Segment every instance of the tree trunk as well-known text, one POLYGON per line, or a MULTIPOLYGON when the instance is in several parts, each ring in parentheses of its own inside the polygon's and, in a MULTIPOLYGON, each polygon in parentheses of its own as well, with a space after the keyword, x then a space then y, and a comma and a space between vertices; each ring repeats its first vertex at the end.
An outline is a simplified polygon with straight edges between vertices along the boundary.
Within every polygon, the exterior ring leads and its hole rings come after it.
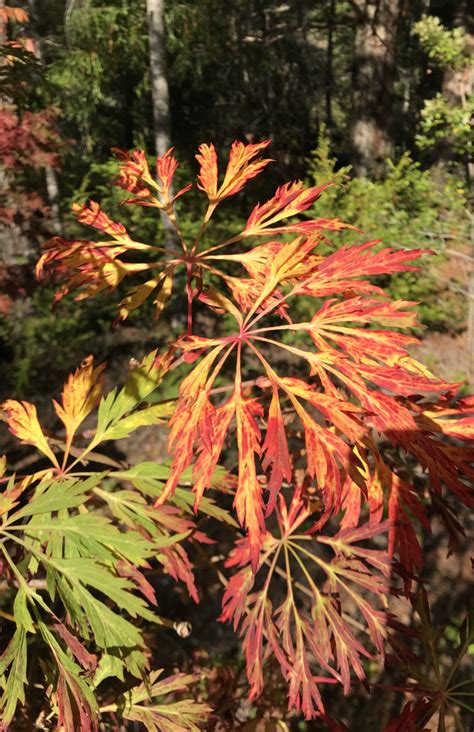
MULTIPOLYGON (((58 175, 56 169, 49 165, 45 165, 44 171, 47 196, 51 211, 51 228, 55 235, 62 235, 62 225, 59 206, 59 190, 58 175)), ((41 19, 41 9, 35 0, 31 0, 29 4, 30 25, 29 29, 34 39, 34 52, 36 57, 41 64, 44 64, 43 41, 37 27, 38 19, 41 19), (32 23, 33 19, 37 22, 32 23)))
MULTIPOLYGON (((27 258, 31 253, 30 243, 21 228, 15 221, 8 225, 0 224, 0 264, 9 267, 15 265, 20 261, 27 258)), ((4 197, 3 205, 8 206, 8 197, 10 192, 11 181, 6 169, 2 166, 0 169, 0 202, 4 197)), ((0 45, 4 44, 8 41, 7 26, 7 22, 0 18, 0 45)), ((0 63, 3 67, 7 62, 7 56, 3 53, 0 63)), ((6 104, 10 104, 11 100, 4 95, 2 100, 6 104)), ((0 10, 6 7, 5 0, 0 0, 0 10)))
POLYGON ((170 146, 170 129, 169 92, 166 71, 166 56, 164 36, 164 0, 147 0, 146 4, 149 38, 149 45, 150 67, 152 98, 155 146, 157 155, 163 155, 170 146))
POLYGON ((336 7, 336 0, 330 0, 330 4, 328 9, 327 24, 327 41, 326 62, 325 85, 326 126, 327 129, 331 135, 333 125, 332 104, 332 99, 334 80, 333 75, 334 37, 334 26, 336 7))
POLYGON ((55 169, 50 166, 45 166, 45 178, 48 200, 51 210, 51 227, 56 235, 62 235, 62 226, 59 207, 59 192, 58 177, 55 169))
POLYGON ((393 101, 392 95, 395 67, 395 50, 400 0, 352 0, 351 4, 356 14, 356 30, 354 50, 353 81, 353 109, 351 125, 351 139, 354 156, 354 169, 359 176, 380 170, 385 159, 392 152, 392 143, 390 129, 393 101))
MULTIPOLYGON (((152 99, 155 148, 156 154, 161 157, 171 146, 170 130, 169 92, 166 69, 166 53, 164 33, 164 0, 146 0, 146 5, 149 39, 150 72, 152 99)), ((177 241, 176 233, 169 219, 164 212, 160 212, 162 221, 165 231, 165 246, 177 241)))

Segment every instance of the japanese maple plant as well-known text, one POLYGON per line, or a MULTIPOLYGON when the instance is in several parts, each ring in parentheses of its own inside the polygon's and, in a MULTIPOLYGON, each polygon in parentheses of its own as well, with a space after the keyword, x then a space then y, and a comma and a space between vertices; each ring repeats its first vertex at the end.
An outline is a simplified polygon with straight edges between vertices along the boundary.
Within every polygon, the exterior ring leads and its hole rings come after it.
POLYGON ((118 322, 151 298, 158 318, 177 288, 184 287, 187 304, 185 331, 168 346, 133 365, 125 385, 103 394, 103 364, 95 367, 90 356, 66 381, 60 402, 53 402, 59 425, 56 435, 43 431, 32 403, 7 400, 2 407, 11 433, 43 454, 45 464, 33 474, 10 474, 4 459, 0 527, 2 572, 7 588, 8 642, 0 659, 4 728, 23 711, 27 684, 41 683, 47 696, 35 712, 69 730, 90 730, 119 719, 142 722, 148 730, 197 730, 213 719, 212 696, 178 695, 194 681, 191 673, 163 676, 151 667, 145 631, 153 623, 180 631, 174 619, 159 616, 160 585, 150 581, 150 569, 184 582, 191 597, 200 602, 192 567, 193 545, 213 542, 201 530, 200 516, 225 524, 235 543, 218 574, 223 585, 221 622, 230 622, 241 637, 252 701, 264 692, 268 670, 279 666, 288 690, 288 708, 340 730, 347 729, 325 711, 325 690, 339 684, 345 693, 361 683, 370 691, 374 659, 381 668, 386 650, 405 672, 406 705, 386 730, 422 729, 432 716, 459 718, 468 705, 462 658, 473 638, 472 619, 464 622, 452 668, 440 670, 436 649, 442 635, 432 628, 426 592, 418 586, 424 563, 421 537, 435 514, 444 522, 452 550, 463 529, 456 516, 460 505, 473 505, 469 485, 473 477, 474 398, 455 399, 459 385, 442 382, 406 351, 417 339, 401 331, 416 325, 415 303, 391 300, 371 277, 418 269, 414 262, 430 252, 387 248, 376 241, 339 246, 328 238, 351 226, 336 219, 310 219, 310 210, 329 183, 311 189, 296 181, 280 186, 269 200, 256 204, 239 232, 220 244, 208 243, 215 209, 268 167, 267 141, 257 144, 234 143, 222 175, 214 145, 200 145, 198 183, 205 203, 202 224, 194 241, 182 233, 174 205, 192 186, 173 192, 173 178, 178 164, 171 150, 157 160, 154 174, 143 151, 117 152, 120 173, 113 183, 128 192, 124 205, 152 207, 169 218, 175 234, 165 242, 142 243, 94 203, 72 207, 78 221, 100 232, 92 239, 68 241, 57 236, 47 243, 37 265, 37 277, 61 282, 56 301, 74 290, 78 301, 130 285, 118 305, 118 322), (124 466, 101 452, 101 443, 123 439, 147 424, 168 432, 168 460, 124 466), (390 614, 390 595, 414 606, 419 622, 401 642, 402 622, 390 614), (183 371, 177 400, 160 399, 160 382, 183 371), (211 336, 200 328, 196 311, 208 309, 217 325, 211 336), (41 678, 28 661, 33 644, 40 644, 41 678), (298 314, 311 308, 311 317, 302 322, 298 314))

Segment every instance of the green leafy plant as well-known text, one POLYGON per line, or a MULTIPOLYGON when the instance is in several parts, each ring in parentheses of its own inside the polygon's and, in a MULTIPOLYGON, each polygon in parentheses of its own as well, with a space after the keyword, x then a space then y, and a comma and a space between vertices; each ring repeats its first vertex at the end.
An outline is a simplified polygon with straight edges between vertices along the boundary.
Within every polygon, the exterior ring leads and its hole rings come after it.
POLYGON ((462 28, 446 29, 438 17, 426 15, 413 26, 413 33, 418 36, 422 47, 433 65, 460 77, 457 84, 457 93, 448 95, 439 92, 432 98, 425 101, 421 114, 420 131, 416 138, 419 149, 432 149, 442 144, 449 144, 457 155, 468 162, 472 160, 472 119, 474 112, 474 96, 465 92, 466 82, 462 77, 462 70, 470 67, 469 39, 462 28))
MULTIPOLYGON (((124 672, 143 679, 149 664, 143 633, 147 623, 166 624, 152 609, 156 604, 155 590, 142 573, 153 557, 172 578, 184 580, 193 599, 198 599, 189 559, 181 542, 188 540, 204 540, 191 518, 179 514, 190 512, 190 501, 184 488, 176 494, 176 505, 156 510, 150 503, 160 492, 170 470, 164 466, 142 464, 131 470, 96 450, 104 442, 125 438, 141 426, 161 423, 171 413, 169 402, 141 408, 145 400, 158 385, 169 362, 153 353, 133 368, 124 387, 101 397, 103 365, 94 369, 92 359, 87 359, 65 384, 61 403, 54 402, 55 410, 66 431, 63 441, 48 439, 40 425, 33 404, 9 400, 3 404, 11 431, 24 443, 34 446, 49 464, 29 476, 5 478, 1 504, 1 544, 3 573, 11 592, 12 616, 3 614, 17 627, 0 661, 4 692, 1 702, 5 726, 11 721, 18 701, 25 702, 25 685, 29 669, 28 659, 32 644, 43 643, 50 655, 44 661, 44 673, 53 680, 55 691, 51 699, 59 721, 67 729, 96 729, 98 715, 113 711, 112 707, 100 710, 95 694, 99 686, 111 676, 124 680, 124 672), (75 448, 78 427, 98 407, 97 421, 87 443, 75 448), (90 463, 100 466, 100 470, 86 469, 90 463), (95 653, 86 650, 92 638, 95 653)), ((156 683, 157 672, 152 673, 149 686, 133 688, 124 699, 124 719, 141 719, 139 702, 187 686, 192 677, 183 675, 156 683)), ((178 702, 169 709, 170 718, 199 719, 207 709, 205 705, 178 702)), ((166 706, 149 712, 158 729, 172 729, 163 726, 168 714, 166 706)), ((230 522, 225 512, 207 502, 210 512, 230 522)))
MULTIPOLYGON (((318 203, 318 215, 339 217, 343 220, 356 221, 362 232, 370 231, 374 237, 396 248, 417 248, 421 246, 434 250, 437 256, 425 264, 422 270, 396 273, 389 277, 381 275, 377 281, 392 297, 419 301, 419 323, 433 331, 457 332, 464 324, 466 316, 466 300, 460 283, 452 282, 452 277, 443 274, 450 256, 445 251, 451 247, 463 247, 469 241, 470 229, 468 195, 463 178, 446 170, 433 168, 425 170, 405 152, 396 163, 388 159, 386 175, 378 180, 369 180, 352 177, 350 165, 338 169, 336 158, 331 157, 328 137, 323 127, 320 133, 317 146, 308 162, 308 183, 322 180, 332 180, 333 184, 318 203)), ((354 232, 340 233, 342 239, 353 240, 354 232)))

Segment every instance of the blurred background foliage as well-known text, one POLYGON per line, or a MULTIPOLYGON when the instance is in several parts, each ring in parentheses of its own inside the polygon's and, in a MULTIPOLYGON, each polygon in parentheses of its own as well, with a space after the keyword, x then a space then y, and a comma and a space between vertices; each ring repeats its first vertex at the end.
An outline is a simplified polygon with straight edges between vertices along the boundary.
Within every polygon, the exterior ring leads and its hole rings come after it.
MULTIPOLYGON (((309 215, 339 217, 358 226, 364 233, 344 232, 334 237, 334 245, 376 237, 393 247, 420 247, 434 250, 438 256, 426 259, 423 271, 380 280, 392 296, 421 302, 419 335, 447 333, 462 339, 462 348, 468 349, 469 260, 472 255, 472 226, 468 211, 472 168, 472 18, 466 0, 296 0, 290 3, 273 0, 110 0, 8 0, 13 11, 2 15, 3 62, 0 75, 3 97, 0 126, 11 135, 0 151, 4 167, 0 182, 0 296, 1 394, 47 397, 84 355, 91 352, 120 369, 130 356, 139 357, 153 340, 163 343, 180 327, 182 303, 178 298, 167 321, 152 323, 150 308, 143 307, 115 332, 109 328, 115 304, 107 297, 77 304, 67 298, 51 313, 52 291, 35 285, 31 270, 43 242, 54 233, 78 238, 91 235, 70 216, 71 203, 94 199, 144 241, 163 240, 163 226, 152 211, 119 205, 123 193, 109 184, 117 168, 110 149, 141 147, 154 156, 157 122, 152 91, 156 72, 149 58, 150 8, 162 16, 164 31, 157 39, 165 59, 167 134, 181 162, 177 186, 194 178, 196 146, 211 140, 223 154, 235 138, 250 142, 272 137, 273 172, 257 180, 222 210, 209 234, 216 241, 234 231, 252 206, 288 179, 301 178, 311 184, 334 181, 309 215), (48 135, 31 123, 48 119, 48 135)), ((179 208, 181 228, 187 238, 195 235, 204 202, 194 187, 179 208)), ((464 361, 459 366, 462 375, 468 376, 464 361)))

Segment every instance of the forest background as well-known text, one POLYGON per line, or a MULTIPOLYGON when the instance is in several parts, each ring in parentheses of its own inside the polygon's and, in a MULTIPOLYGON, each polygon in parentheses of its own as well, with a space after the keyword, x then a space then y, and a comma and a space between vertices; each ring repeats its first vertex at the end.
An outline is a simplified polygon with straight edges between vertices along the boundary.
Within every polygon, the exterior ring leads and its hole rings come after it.
MULTIPOLYGON (((37 285, 32 271, 42 244, 54 234, 78 238, 82 229, 69 213, 72 203, 97 200, 132 231, 139 225, 145 239, 163 241, 171 234, 152 212, 120 209, 120 193, 108 184, 119 168, 110 148, 144 148, 151 156, 173 147, 181 163, 176 186, 196 171, 195 153, 199 143, 213 141, 219 151, 227 150, 235 138, 249 143, 271 138, 272 175, 253 182, 249 193, 243 191, 230 214, 220 214, 215 236, 231 237, 250 200, 266 200, 276 186, 295 177, 313 185, 332 179, 336 183, 314 206, 318 216, 340 217, 393 247, 433 249, 436 254, 421 272, 397 274, 380 282, 394 297, 421 302, 418 357, 447 379, 474 382, 474 237, 469 195, 473 174, 472 155, 473 23, 468 0, 294 0, 290 2, 220 0, 106 0, 31 0, 7 5, 0 0, 0 22, 4 54, 0 69, 3 102, 0 114, 0 349, 0 397, 27 397, 40 406, 58 391, 65 377, 88 353, 108 363, 111 383, 122 378, 130 362, 167 341, 182 328, 183 303, 178 297, 160 323, 153 323, 151 304, 131 313, 125 324, 111 330, 114 306, 107 298, 77 303, 67 296, 52 313, 54 288, 37 285)), ((191 192, 179 223, 185 236, 195 235, 199 199, 191 192)), ((146 440, 129 445, 130 451, 150 457, 163 447, 146 440)), ((341 240, 357 241, 357 234, 342 232, 341 240)), ((439 605, 449 589, 439 588, 439 605)))

